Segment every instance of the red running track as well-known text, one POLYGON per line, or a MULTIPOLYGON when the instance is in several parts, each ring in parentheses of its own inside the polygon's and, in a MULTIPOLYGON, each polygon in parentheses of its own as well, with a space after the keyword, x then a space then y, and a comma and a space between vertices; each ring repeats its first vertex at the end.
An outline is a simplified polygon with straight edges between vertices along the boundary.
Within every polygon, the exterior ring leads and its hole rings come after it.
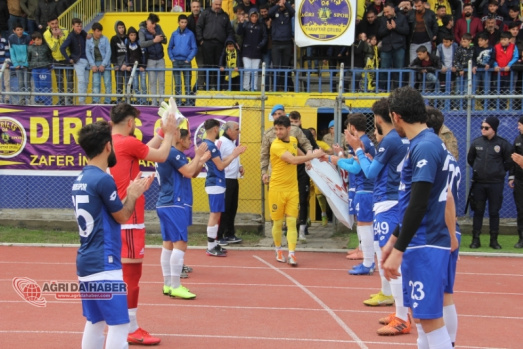
MULTIPOLYGON (((392 348, 416 348, 416 328, 410 334, 393 337, 380 337, 376 333, 379 318, 393 311, 393 307, 367 307, 361 302, 379 289, 379 276, 377 272, 372 276, 350 276, 345 272, 356 262, 348 262, 341 253, 297 252, 299 265, 296 269, 276 261, 272 251, 234 250, 225 258, 207 257, 203 250, 189 250, 186 256, 186 264, 194 267, 194 272, 182 283, 198 296, 195 300, 170 299, 161 293, 163 280, 159 263, 160 249, 148 249, 143 270, 138 318, 139 325, 162 339, 161 347, 170 348, 204 348, 210 345, 214 348, 392 348)), ((12 279, 16 277, 27 277, 33 279, 40 285, 47 281, 76 281, 75 266, 76 248, 0 246, 0 334, 3 348, 79 348, 85 320, 82 316, 80 302, 76 300, 58 300, 46 294, 46 307, 36 307, 27 303, 13 290, 12 279)), ((523 348, 523 258, 463 257, 459 261, 455 296, 459 317, 457 348, 523 348)))

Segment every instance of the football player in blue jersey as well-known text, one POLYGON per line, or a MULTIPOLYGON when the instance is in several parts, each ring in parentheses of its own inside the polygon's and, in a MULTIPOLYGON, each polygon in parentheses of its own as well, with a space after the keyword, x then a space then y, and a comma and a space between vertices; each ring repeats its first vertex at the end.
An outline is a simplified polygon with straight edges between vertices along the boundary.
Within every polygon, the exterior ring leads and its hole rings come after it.
POLYGON ((106 170, 116 164, 116 158, 112 144, 111 127, 106 121, 99 121, 83 127, 79 132, 79 143, 88 158, 88 163, 72 185, 72 199, 79 228, 80 244, 76 259, 77 273, 80 282, 83 314, 87 318, 82 340, 82 348, 102 348, 105 340, 104 331, 106 323, 109 327, 106 344, 106 348, 127 348, 127 339, 129 323, 126 290, 123 280, 121 257, 121 243, 120 224, 125 223, 133 213, 136 201, 149 187, 154 177, 140 178, 142 173, 129 185, 125 200, 120 201, 115 182, 106 170))
POLYGON ((389 305, 396 303, 396 312, 378 321, 385 326, 377 330, 378 335, 394 335, 410 333, 411 327, 411 322, 408 315, 408 308, 403 305, 403 292, 401 276, 389 282, 385 277, 380 261, 381 257, 381 249, 388 241, 392 232, 399 223, 398 189, 400 182, 400 177, 403 161, 408 149, 408 140, 400 137, 395 129, 389 114, 388 100, 384 98, 374 103, 372 109, 374 116, 376 137, 379 141, 378 150, 372 160, 365 156, 363 145, 358 135, 346 134, 346 139, 351 148, 356 149, 356 154, 361 168, 366 177, 370 179, 375 179, 375 183, 373 195, 374 227, 374 247, 378 260, 378 265, 381 278, 381 290, 363 303, 370 306, 389 305))
POLYGON ((395 230, 382 251, 382 263, 385 276, 388 280, 403 276, 404 304, 411 307, 413 316, 417 324, 419 348, 452 348, 451 340, 443 319, 443 296, 448 276, 448 268, 450 259, 451 239, 445 220, 445 214, 448 191, 448 179, 454 175, 453 170, 448 164, 449 154, 442 141, 426 124, 427 114, 423 98, 419 92, 411 87, 403 87, 394 90, 389 97, 389 109, 394 126, 400 136, 409 138, 410 143, 409 150, 404 161, 399 189, 399 208, 401 223, 395 230))
MULTIPOLYGON (((372 274, 375 268, 374 257, 374 235, 373 231, 372 194, 374 187, 374 179, 367 178, 355 158, 345 159, 340 159, 336 156, 331 156, 330 161, 334 164, 350 173, 354 174, 354 185, 348 184, 355 188, 354 205, 357 222, 357 233, 360 240, 364 259, 362 263, 358 264, 348 271, 350 275, 367 275, 372 274)), ((373 157, 375 156, 375 146, 366 134, 366 117, 360 113, 348 115, 348 125, 345 131, 346 137, 353 135, 357 135, 365 147, 365 151, 373 157)))
POLYGON ((207 228, 208 244, 208 248, 206 254, 210 256, 226 257, 226 250, 219 245, 217 241, 217 236, 221 214, 225 209, 225 193, 226 187, 225 174, 224 170, 232 161, 246 150, 245 146, 240 145, 233 150, 231 154, 222 160, 220 150, 215 146, 215 142, 219 137, 221 123, 215 119, 209 119, 204 122, 204 128, 206 132, 206 137, 203 141, 206 143, 211 154, 211 158, 207 161, 205 165, 207 172, 205 184, 205 189, 209 197, 210 214, 207 228))
MULTIPOLYGON (((453 346, 456 340, 458 324, 458 318, 453 295, 453 288, 455 280, 456 269, 459 253, 459 248, 461 241, 461 236, 460 227, 457 221, 456 208, 458 205, 458 192, 461 179, 461 171, 456 159, 452 156, 447 158, 448 164, 447 166, 452 169, 449 173, 449 192, 447 198, 447 202, 445 219, 451 238, 451 257, 449 262, 448 277, 447 285, 445 287, 443 309, 443 316, 446 328, 449 333, 453 346)), ((428 120, 427 121, 427 126, 433 129, 435 134, 439 134, 444 122, 444 116, 438 109, 431 107, 427 107, 428 120)))
POLYGON ((161 266, 164 279, 163 294, 184 299, 192 299, 197 296, 181 285, 180 277, 183 268, 185 252, 187 248, 188 232, 188 227, 191 223, 192 218, 192 194, 191 179, 199 174, 204 164, 210 157, 210 153, 207 149, 207 144, 203 142, 195 151, 195 155, 190 163, 183 152, 191 147, 191 132, 185 129, 180 129, 180 140, 173 140, 174 145, 171 149, 166 161, 162 163, 156 163, 157 178, 160 186, 159 196, 157 201, 156 208, 160 223, 163 242, 161 257, 161 266))

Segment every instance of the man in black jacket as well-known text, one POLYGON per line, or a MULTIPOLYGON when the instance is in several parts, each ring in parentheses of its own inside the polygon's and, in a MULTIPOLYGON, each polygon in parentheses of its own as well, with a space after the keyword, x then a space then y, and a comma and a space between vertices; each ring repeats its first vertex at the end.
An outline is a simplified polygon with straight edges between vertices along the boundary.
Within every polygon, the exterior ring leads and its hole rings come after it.
MULTIPOLYGON (((514 178, 509 181, 509 185, 513 190, 514 199, 516 207, 517 213, 517 227, 519 238, 518 242, 513 246, 516 248, 523 248, 523 168, 517 164, 514 164, 513 169, 514 178)), ((523 155, 523 116, 519 118, 518 124, 518 128, 519 134, 515 139, 513 145, 515 154, 523 155)))
MULTIPOLYGON (((196 25, 201 14, 201 5, 199 0, 191 0, 190 7, 191 13, 188 17, 188 22, 187 27, 196 37, 196 25)), ((195 83, 193 89, 195 93, 198 88, 203 89, 204 85, 205 77, 205 72, 202 70, 198 70, 198 78, 195 83)), ((195 57, 198 69, 204 69, 203 51, 197 39, 198 51, 195 57)))
MULTIPOLYGON (((409 28, 406 17, 400 13, 396 13, 393 5, 389 3, 385 5, 378 32, 378 36, 382 43, 381 54, 380 52, 381 64, 381 68, 386 69, 392 68, 397 69, 403 68, 405 64, 406 40, 409 33, 409 28)), ((387 80, 384 74, 380 78, 380 89, 386 89, 387 80)), ((392 74, 392 80, 398 80, 397 72, 396 74, 392 74)))
MULTIPOLYGON (((222 0, 213 0, 211 7, 202 12, 198 20, 196 27, 196 39, 203 52, 203 59, 205 68, 218 68, 221 55, 224 48, 227 37, 235 37, 228 14, 222 10, 222 0)), ((209 77, 209 84, 208 89, 217 90, 217 74, 213 72, 209 77)))
MULTIPOLYGON (((489 204, 490 242, 489 246, 494 249, 502 249, 497 240, 499 229, 499 212, 502 206, 504 183, 506 172, 512 169, 513 163, 511 159, 512 147, 510 143, 497 135, 497 129, 500 122, 495 116, 489 116, 482 122, 481 129, 482 136, 477 138, 472 142, 468 152, 467 161, 469 165, 473 168, 473 176, 474 184, 472 192, 472 197, 473 203, 471 206, 474 212, 473 221, 473 237, 470 248, 477 248, 481 246, 480 237, 484 213, 487 200, 489 204)), ((508 180, 513 180, 510 176, 508 180)))
POLYGON ((414 0, 414 8, 409 12, 408 21, 410 28, 410 33, 409 42, 410 46, 409 59, 410 63, 416 56, 416 51, 418 47, 425 46, 430 54, 432 51, 432 42, 436 41, 438 30, 438 25, 435 13, 431 10, 425 8, 425 3, 421 0, 414 0))

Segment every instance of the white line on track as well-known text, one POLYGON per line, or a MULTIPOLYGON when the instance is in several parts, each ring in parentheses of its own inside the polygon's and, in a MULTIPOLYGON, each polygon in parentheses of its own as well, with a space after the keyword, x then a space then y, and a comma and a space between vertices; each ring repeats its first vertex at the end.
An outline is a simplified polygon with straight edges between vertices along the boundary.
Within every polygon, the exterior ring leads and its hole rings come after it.
MULTIPOLYGON (((332 343, 349 344, 358 342, 346 340, 330 340, 326 339, 304 338, 259 337, 247 336, 229 336, 205 334, 175 334, 171 333, 167 334, 159 333, 154 334, 160 337, 176 337, 180 338, 184 337, 189 338, 204 338, 227 339, 252 340, 280 341, 297 342, 309 342, 332 343)), ((84 332, 76 331, 54 331, 36 330, 32 331, 20 330, 0 330, 0 334, 38 334, 43 335, 47 334, 58 335, 63 334, 80 335, 84 332)), ((393 343, 387 342, 369 341, 368 344, 395 346, 409 346, 413 347, 418 344, 412 343, 393 343)), ((502 347, 489 347, 467 346, 460 345, 459 348, 490 349, 507 349, 502 347)))
MULTIPOLYGON (((236 306, 228 305, 224 306, 199 304, 190 304, 177 302, 177 300, 174 300, 170 303, 140 303, 140 306, 158 307, 189 308, 212 308, 229 309, 270 311, 274 310, 289 311, 318 312, 324 312, 324 309, 320 309, 292 307, 265 307, 243 306, 236 306)), ((354 309, 331 309, 335 312, 340 313, 352 313, 356 314, 360 313, 369 314, 369 313, 381 315, 390 313, 388 306, 382 310, 373 310, 373 308, 360 310, 354 309)), ((523 317, 516 317, 492 315, 470 314, 458 314, 459 317, 498 319, 519 321, 523 321, 523 317)), ((78 306, 79 300, 62 301, 56 300, 47 300, 47 304, 68 304, 78 306)), ((27 303, 23 300, 0 300, 0 304, 5 303, 27 303)))
MULTIPOLYGON (((208 265, 204 264, 200 265, 195 264, 191 264, 191 267, 196 268, 214 268, 237 269, 248 269, 267 270, 271 269, 266 267, 248 266, 226 265, 208 265)), ((54 262, 32 261, 12 261, 14 260, 2 261, 0 259, 0 264, 20 264, 43 265, 75 265, 75 262, 54 262)), ((484 276, 523 277, 523 273, 519 274, 486 273, 464 272, 457 272, 457 275, 469 275, 482 277, 484 276)), ((345 272, 349 269, 345 268, 311 268, 303 267, 296 271, 341 271, 345 272)), ((143 263, 143 267, 151 267, 158 268, 160 264, 155 264, 143 263)))
POLYGON ((365 349, 369 349, 366 345, 356 334, 341 318, 312 292, 287 273, 273 266, 258 256, 254 255, 253 257, 270 268, 283 276, 292 282, 304 292, 308 295, 326 311, 355 342, 360 348, 365 349))

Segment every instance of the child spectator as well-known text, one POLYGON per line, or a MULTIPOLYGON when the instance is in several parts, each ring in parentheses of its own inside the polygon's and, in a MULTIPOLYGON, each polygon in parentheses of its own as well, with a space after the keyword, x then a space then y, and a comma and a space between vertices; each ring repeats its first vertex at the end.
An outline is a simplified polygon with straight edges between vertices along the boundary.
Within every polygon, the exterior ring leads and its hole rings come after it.
POLYGON ((241 48, 243 43, 243 35, 238 33, 238 27, 246 20, 248 20, 245 9, 243 5, 244 4, 238 4, 233 10, 235 14, 235 18, 231 21, 231 25, 233 29, 234 34, 234 38, 239 47, 241 48))
POLYGON ((449 35, 453 36, 454 32, 454 20, 452 16, 450 15, 446 15, 442 17, 442 23, 443 25, 438 28, 438 32, 436 42, 436 46, 442 43, 443 42, 443 38, 449 35))
MULTIPOLYGON (((364 58, 364 70, 374 70, 378 69, 379 65, 379 53, 377 43, 377 35, 371 34, 368 38, 366 43, 366 47, 364 50, 365 57, 364 58)), ((366 73, 366 80, 364 76, 362 80, 367 82, 366 91, 370 91, 375 90, 375 73, 370 73, 366 73)), ((360 83, 360 89, 365 91, 365 86, 361 86, 362 84, 360 83)))
POLYGON ((508 18, 504 21, 503 26, 503 30, 506 31, 508 30, 508 26, 512 23, 516 23, 520 25, 521 27, 522 22, 520 18, 520 9, 518 5, 509 8, 508 13, 508 18))
POLYGON ((259 68, 262 56, 262 50, 268 41, 267 32, 264 23, 260 21, 258 11, 256 8, 252 8, 249 12, 248 19, 239 24, 237 33, 243 36, 242 58, 244 68, 247 69, 244 74, 243 87, 244 91, 257 90, 258 82, 258 71, 252 71, 253 79, 251 87, 251 73, 250 69, 257 69, 259 68))
POLYGON ((437 80, 436 71, 442 68, 441 60, 435 55, 429 53, 426 47, 423 45, 416 49, 417 58, 414 59, 409 66, 409 68, 413 68, 418 72, 416 75, 416 80, 420 85, 422 90, 426 90, 433 91, 437 80))
MULTIPOLYGON (((178 29, 172 33, 168 47, 168 55, 172 62, 173 70, 173 74, 175 81, 175 93, 177 97, 179 97, 182 93, 181 69, 185 69, 183 72, 185 88, 185 95, 190 95, 192 90, 191 87, 191 61, 196 55, 198 48, 196 42, 195 35, 187 28, 188 20, 186 15, 182 14, 178 18, 178 29)), ((194 105, 194 99, 186 99, 186 104, 190 106, 194 105)), ((178 98, 176 101, 178 105, 183 105, 182 100, 178 98)))
MULTIPOLYGON (((52 54, 48 46, 43 43, 43 37, 41 33, 36 31, 32 34, 33 44, 28 46, 28 65, 32 75, 34 87, 36 93, 51 93, 52 89, 51 66, 53 62, 52 54)), ((52 105, 52 96, 43 96, 35 95, 35 104, 52 105)))
POLYGON ((456 72, 456 75, 463 76, 465 70, 468 66, 468 61, 473 59, 474 50, 471 45, 472 39, 472 35, 468 33, 463 34, 463 35, 459 46, 455 52, 454 56, 453 65, 453 72, 456 72))
POLYGON ((496 28, 499 29, 503 29, 504 13, 506 13, 505 9, 503 6, 501 11, 497 0, 489 0, 488 3, 486 12, 484 8, 484 15, 481 19, 481 21, 485 24, 486 19, 492 18, 496 20, 496 28))
POLYGON ((515 44, 518 49, 518 51, 521 51, 523 47, 523 42, 522 38, 520 34, 520 24, 513 22, 508 25, 508 32, 510 32, 512 36, 510 40, 510 42, 515 44))
MULTIPOLYGON (((146 50, 141 48, 138 39, 138 31, 132 25, 128 30, 128 37, 126 47, 127 56, 126 57, 126 62, 127 70, 131 71, 135 62, 138 62, 137 70, 132 83, 132 87, 135 93, 143 95, 147 93, 146 82, 146 74, 145 70, 147 65, 147 54, 146 50)), ((146 104, 145 98, 140 98, 138 102, 141 106, 146 104)))
MULTIPOLYGON (((13 90, 17 92, 28 92, 28 62, 27 49, 31 39, 29 35, 25 33, 22 25, 18 21, 14 26, 13 34, 9 35, 10 56, 12 67, 15 71, 18 82, 18 86, 13 86, 13 90)), ((21 105, 25 105, 25 96, 21 95, 15 99, 21 105)))
MULTIPOLYGON (((86 56, 86 44, 87 34, 83 29, 83 24, 80 18, 72 18, 72 30, 60 47, 60 51, 64 57, 69 63, 74 65, 75 73, 76 71, 77 89, 78 93, 85 94, 87 91, 89 76, 89 63, 86 56)), ((80 96, 78 99, 78 104, 83 105, 85 104, 85 96, 80 96)))
POLYGON ((223 52, 220 58, 220 72, 224 72, 226 69, 231 71, 227 72, 224 78, 225 82, 223 83, 226 85, 221 88, 227 90, 230 82, 230 91, 239 91, 240 83, 240 77, 239 68, 243 68, 243 65, 240 51, 236 49, 234 39, 228 38, 225 43, 225 47, 223 52))
MULTIPOLYGON (((7 65, 6 66, 3 75, 3 85, 1 80, 0 83, 0 91, 11 92, 10 85, 10 69, 9 71, 10 60, 9 43, 7 39, 0 34, 0 69, 3 64, 7 65)), ((10 104, 10 97, 11 96, 7 95, 3 98, 3 102, 10 104)))
MULTIPOLYGON (((504 94, 509 93, 510 87, 510 67, 518 60, 519 54, 516 45, 510 42, 512 35, 509 31, 501 33, 500 42, 494 46, 495 55, 494 72, 499 74, 499 77, 493 79, 493 83, 497 85, 498 80, 499 78, 499 93, 504 94)), ((500 103, 500 108, 503 109, 508 106, 508 100, 505 100, 503 104, 500 103)))
MULTIPOLYGON (((112 87, 110 66, 111 54, 111 50, 109 41, 106 36, 103 35, 103 26, 97 22, 92 25, 93 35, 92 33, 92 38, 87 40, 86 45, 86 56, 93 73, 92 86, 93 94, 99 94, 102 75, 104 82, 106 94, 112 93, 112 87)), ((105 102, 96 96, 91 99, 94 104, 103 103, 105 102)))
POLYGON ((452 87, 455 77, 451 72, 453 67, 454 56, 458 46, 453 40, 453 34, 448 34, 442 38, 442 42, 438 45, 436 50, 436 54, 439 58, 442 64, 442 66, 439 79, 441 88, 445 89, 446 82, 450 80, 450 91, 452 91, 452 87))
POLYGON ((111 62, 113 66, 115 72, 116 94, 125 94, 125 87, 127 83, 126 78, 127 67, 125 64, 127 52, 126 43, 127 38, 126 33, 126 28, 125 23, 119 20, 115 23, 115 27, 116 35, 113 36, 110 41, 111 57, 111 62))
MULTIPOLYGON (((478 45, 474 48, 473 69, 473 74, 475 74, 476 90, 478 94, 487 94, 488 79, 486 79, 489 69, 494 66, 495 58, 495 52, 492 46, 490 46, 488 36, 486 33, 480 33, 477 37, 478 45), (477 72, 478 69, 483 69, 484 71, 477 72)), ((477 101, 476 105, 478 109, 481 109, 481 101, 477 101)))

